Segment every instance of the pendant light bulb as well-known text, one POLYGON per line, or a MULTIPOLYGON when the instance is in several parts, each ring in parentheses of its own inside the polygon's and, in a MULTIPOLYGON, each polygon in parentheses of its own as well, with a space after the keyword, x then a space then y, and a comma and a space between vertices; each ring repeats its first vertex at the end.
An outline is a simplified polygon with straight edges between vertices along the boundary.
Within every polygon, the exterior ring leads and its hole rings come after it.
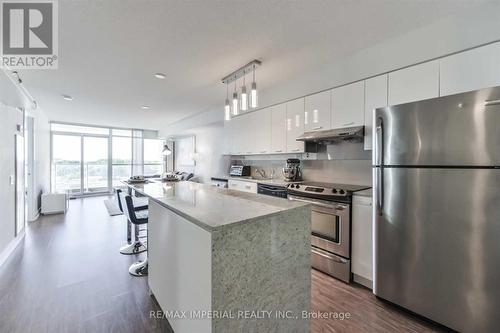
POLYGON ((244 73, 243 79, 243 83, 241 95, 241 103, 240 107, 242 111, 244 111, 248 110, 248 97, 245 82, 245 74, 247 73, 244 73))
POLYGON ((235 86, 233 94, 232 107, 232 115, 234 116, 238 115, 239 112, 238 107, 239 102, 238 99, 238 94, 236 90, 236 76, 235 78, 235 86))
POLYGON ((255 108, 258 107, 258 99, 257 86, 255 80, 255 68, 254 66, 253 73, 253 81, 251 87, 250 102, 250 106, 251 108, 255 108))
POLYGON ((225 120, 228 121, 231 119, 231 111, 230 104, 228 96, 228 85, 226 82, 226 97, 225 104, 224 108, 225 120))

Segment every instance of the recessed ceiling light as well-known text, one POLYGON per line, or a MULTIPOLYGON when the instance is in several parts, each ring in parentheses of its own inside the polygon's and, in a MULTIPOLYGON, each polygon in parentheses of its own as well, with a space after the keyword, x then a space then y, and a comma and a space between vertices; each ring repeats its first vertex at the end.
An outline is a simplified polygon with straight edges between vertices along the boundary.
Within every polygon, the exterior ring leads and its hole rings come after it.
POLYGON ((62 96, 63 98, 64 99, 68 101, 72 101, 73 99, 73 97, 72 96, 63 94, 62 96))
POLYGON ((141 108, 141 109, 146 110, 150 109, 150 106, 146 105, 142 105, 141 108))
POLYGON ((166 77, 167 76, 163 73, 155 73, 154 76, 159 79, 165 79, 166 77))

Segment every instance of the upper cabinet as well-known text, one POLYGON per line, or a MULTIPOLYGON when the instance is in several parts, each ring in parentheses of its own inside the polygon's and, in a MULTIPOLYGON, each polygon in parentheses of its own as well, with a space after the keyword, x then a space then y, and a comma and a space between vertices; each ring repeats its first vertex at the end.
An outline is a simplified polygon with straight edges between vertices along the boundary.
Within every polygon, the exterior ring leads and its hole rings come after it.
POLYGON ((243 154, 242 139, 241 132, 243 125, 242 127, 243 122, 241 117, 231 118, 229 127, 230 129, 231 141, 230 150, 231 154, 238 155, 239 155, 243 154))
POLYGON ((251 150, 253 154, 265 154, 270 153, 271 147, 271 132, 272 130, 271 125, 272 109, 269 107, 251 113, 252 121, 249 129, 252 133, 250 140, 253 141, 253 146, 251 150))
POLYGON ((284 103, 272 107, 271 114, 271 144, 270 153, 282 153, 286 152, 286 104, 284 103))
POLYGON ((365 80, 365 94, 364 117, 365 132, 364 147, 365 150, 372 150, 372 137, 373 115, 373 111, 377 108, 382 107, 386 107, 388 104, 388 90, 387 90, 388 74, 378 76, 365 80))
POLYGON ((463 52, 440 59, 440 95, 442 96, 480 89, 489 87, 500 86, 500 43, 495 43, 489 45, 463 52))
POLYGON ((343 86, 332 90, 332 99, 331 128, 338 128, 356 126, 362 126, 364 123, 364 104, 365 92, 364 81, 358 82, 343 86))
POLYGON ((304 152, 304 142, 296 141, 296 138, 300 136, 304 133, 304 98, 300 98, 286 103, 286 151, 290 153, 297 153, 304 152))
POLYGON ((304 125, 304 130, 306 131, 326 130, 331 128, 331 90, 330 90, 305 97, 304 125))
POLYGON ((412 102, 437 97, 439 96, 439 60, 435 60, 406 68, 404 69, 389 73, 388 94, 388 105, 394 105, 412 102))

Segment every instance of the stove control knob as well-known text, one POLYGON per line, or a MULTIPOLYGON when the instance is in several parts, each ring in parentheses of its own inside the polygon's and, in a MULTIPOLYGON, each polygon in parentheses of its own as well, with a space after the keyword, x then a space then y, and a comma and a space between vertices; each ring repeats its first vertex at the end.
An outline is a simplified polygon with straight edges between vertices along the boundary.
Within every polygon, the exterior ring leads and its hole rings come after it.
POLYGON ((299 189, 300 188, 299 184, 297 184, 295 185, 296 189, 299 189))
POLYGON ((345 193, 345 191, 344 190, 340 190, 339 193, 339 194, 344 195, 345 193))
POLYGON ((332 189, 332 193, 336 194, 337 193, 337 189, 333 188, 335 189, 332 189))

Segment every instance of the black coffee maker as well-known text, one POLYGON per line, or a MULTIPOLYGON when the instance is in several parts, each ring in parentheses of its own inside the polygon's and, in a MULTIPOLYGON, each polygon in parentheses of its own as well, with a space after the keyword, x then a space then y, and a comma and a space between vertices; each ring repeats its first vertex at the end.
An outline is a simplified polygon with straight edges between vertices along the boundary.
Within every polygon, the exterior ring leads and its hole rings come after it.
POLYGON ((283 175, 286 181, 294 182, 303 180, 302 179, 302 174, 300 166, 300 159, 291 158, 286 160, 286 164, 284 168, 282 169, 283 175))

